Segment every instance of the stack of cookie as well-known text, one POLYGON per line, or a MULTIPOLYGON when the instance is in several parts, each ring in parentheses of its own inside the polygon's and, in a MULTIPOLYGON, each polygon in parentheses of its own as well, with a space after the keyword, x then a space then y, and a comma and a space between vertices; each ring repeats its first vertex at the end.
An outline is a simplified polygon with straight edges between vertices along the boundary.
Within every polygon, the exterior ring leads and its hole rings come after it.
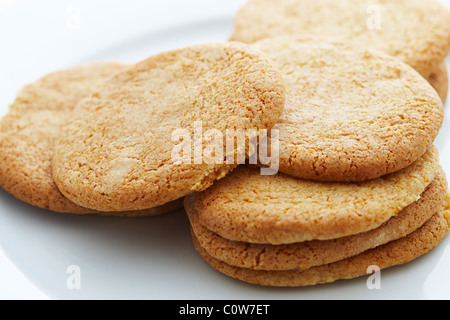
POLYGON ((212 267, 229 276, 249 283, 266 286, 295 287, 329 283, 342 279, 350 279, 366 275, 372 272, 412 261, 436 247, 444 238, 448 231, 448 223, 444 217, 447 182, 441 169, 434 177, 438 165, 436 151, 432 150, 412 166, 400 172, 374 181, 357 184, 323 183, 304 181, 282 174, 272 177, 260 175, 258 169, 241 167, 210 190, 186 198, 185 205, 191 222, 194 244, 201 255, 212 267))
POLYGON ((286 83, 286 98, 285 111, 273 129, 279 131, 279 141, 272 143, 272 152, 279 152, 279 173, 273 176, 262 175, 256 167, 241 167, 206 191, 188 196, 185 201, 185 207, 190 219, 193 241, 200 254, 212 267, 229 276, 257 285, 291 287, 314 285, 359 277, 372 272, 412 261, 436 247, 448 233, 449 219, 448 186, 434 141, 441 127, 444 116, 442 102, 447 92, 445 69, 430 77, 431 71, 440 66, 450 48, 449 13, 436 3, 393 1, 380 5, 384 23, 394 23, 393 14, 410 17, 419 15, 426 18, 404 21, 421 25, 421 31, 428 30, 424 23, 430 15, 440 25, 429 36, 430 41, 412 41, 410 35, 419 29, 400 26, 394 30, 401 36, 393 36, 393 30, 381 32, 363 32, 358 25, 367 1, 291 1, 251 0, 238 15, 232 39, 247 42, 271 58, 284 75, 286 83), (435 88, 442 88, 440 95, 426 82, 432 78, 435 88))
POLYGON ((368 32, 361 22, 369 1, 251 0, 238 15, 232 41, 196 45, 161 53, 131 65, 108 62, 77 67, 48 75, 23 89, 0 124, 0 186, 18 198, 35 206, 58 212, 127 217, 142 217, 165 213, 184 206, 190 220, 194 244, 204 259, 217 270, 246 282, 270 286, 305 286, 362 276, 373 266, 381 269, 411 261, 436 247, 446 235, 449 227, 447 182, 434 142, 443 123, 443 104, 447 91, 446 68, 441 64, 450 50, 449 12, 435 2, 401 1, 379 2, 381 26, 368 32), (252 158, 262 147, 262 141, 266 141, 272 163, 260 161, 249 167, 239 160, 252 158), (229 132, 235 134, 230 144, 229 132), (407 20, 398 25, 399 17, 407 20), (245 142, 235 144, 234 138, 245 142))

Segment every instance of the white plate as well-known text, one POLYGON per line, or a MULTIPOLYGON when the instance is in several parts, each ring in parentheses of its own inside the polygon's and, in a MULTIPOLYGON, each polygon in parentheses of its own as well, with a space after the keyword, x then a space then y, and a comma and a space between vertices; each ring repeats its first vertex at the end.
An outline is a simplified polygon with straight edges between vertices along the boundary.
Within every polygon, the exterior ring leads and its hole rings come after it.
MULTIPOLYGON (((209 267, 198 255, 192 245, 187 218, 182 210, 160 217, 137 220, 129 220, 58 214, 35 208, 19 201, 0 190, 0 299, 324 299, 450 299, 450 238, 446 239, 437 249, 412 263, 381 272, 381 290, 368 290, 366 277, 311 288, 289 289, 261 288, 228 278, 209 267)), ((5 114, 16 93, 23 85, 52 71, 82 63, 100 60, 138 61, 160 51, 197 43, 226 40, 232 28, 232 20, 235 12, 246 0, 191 0, 187 1, 165 0, 140 1, 100 0, 81 1, 55 0, 0 0, 0 39, 2 46, 0 53, 0 116, 5 114)), ((449 120, 447 119, 437 142, 444 167, 450 172, 449 120)))

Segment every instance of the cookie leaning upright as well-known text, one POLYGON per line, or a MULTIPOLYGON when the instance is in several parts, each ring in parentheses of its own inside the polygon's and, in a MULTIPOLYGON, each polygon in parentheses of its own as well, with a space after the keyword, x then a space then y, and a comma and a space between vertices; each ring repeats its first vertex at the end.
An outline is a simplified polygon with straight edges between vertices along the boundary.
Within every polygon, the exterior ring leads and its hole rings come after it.
POLYGON ((284 113, 274 128, 280 131, 280 172, 303 179, 323 181, 356 182, 374 179, 401 170, 415 162, 433 145, 443 123, 444 111, 441 99, 431 85, 418 73, 412 68, 399 60, 380 51, 363 48, 357 43, 317 37, 292 37, 288 36, 261 40, 251 45, 273 60, 285 77, 286 85, 286 101, 284 113))
MULTIPOLYGON (((202 130, 223 133, 228 129, 242 130, 269 129, 278 121, 284 106, 284 83, 281 74, 263 54, 244 44, 231 42, 204 44, 166 52, 150 57, 124 72, 117 74, 77 107, 72 120, 64 127, 52 161, 54 179, 63 194, 76 203, 89 208, 105 211, 139 210, 161 205, 182 197, 194 191, 201 191, 207 188, 215 181, 222 178, 237 165, 223 162, 213 164, 198 163, 191 153, 189 161, 181 163, 173 160, 173 153, 176 144, 173 140, 173 132, 184 131, 186 141, 195 135, 196 125, 200 124, 202 130)), ((199 140, 187 144, 188 149, 199 145, 199 140)), ((207 143, 200 143, 200 150, 206 153, 207 143)), ((227 150, 227 154, 240 153, 244 150, 227 150)))
POLYGON ((437 0, 393 0, 387 1, 375 0, 314 0, 250 0, 238 12, 235 19, 235 25, 231 40, 251 43, 265 38, 292 35, 309 35, 338 37, 356 42, 362 47, 371 47, 385 52, 398 58, 411 66, 426 78, 430 75, 439 64, 443 62, 450 51, 450 10, 437 0))

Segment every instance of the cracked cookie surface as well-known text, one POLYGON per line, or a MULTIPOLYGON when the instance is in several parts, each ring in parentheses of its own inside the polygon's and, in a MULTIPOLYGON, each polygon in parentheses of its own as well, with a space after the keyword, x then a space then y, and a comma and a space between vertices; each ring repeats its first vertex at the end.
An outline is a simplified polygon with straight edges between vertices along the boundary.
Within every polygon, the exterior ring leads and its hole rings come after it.
POLYGON ((11 105, 8 113, 0 122, 0 184, 5 190, 21 200, 35 206, 57 212, 80 214, 94 214, 120 216, 148 216, 160 214, 183 207, 182 199, 157 208, 136 212, 99 212, 79 206, 63 196, 53 181, 51 163, 55 142, 60 134, 60 129, 71 116, 73 110, 78 102, 89 95, 94 88, 118 72, 125 70, 129 65, 113 62, 98 62, 53 72, 26 86, 19 92, 17 97, 11 105))
POLYGON ((321 181, 356 182, 370 180, 401 170, 416 161, 434 142, 443 123, 444 111, 441 99, 429 83, 412 68, 398 60, 383 53, 362 48, 354 43, 311 37, 281 37, 262 40, 251 45, 263 52, 274 61, 284 75, 286 83, 286 99, 285 110, 277 124, 272 128, 279 130, 279 171, 300 178, 321 181))
POLYGON ((266 38, 290 35, 309 35, 338 37, 356 42, 362 47, 371 47, 396 57, 413 67, 423 76, 427 78, 439 64, 446 58, 450 51, 450 11, 445 5, 435 0, 360 0, 356 1, 352 0, 250 0, 240 9, 235 18, 234 29, 229 40, 240 41, 250 43, 266 38))
POLYGON ((195 148, 186 162, 173 161, 173 152, 177 142, 173 140, 173 133, 180 129, 188 133, 183 138, 193 137, 192 143, 187 145, 190 150, 199 143, 203 155, 209 145, 204 141, 195 141, 195 124, 200 122, 204 133, 210 130, 224 134, 227 129, 241 130, 270 129, 278 120, 284 108, 284 83, 281 74, 262 53, 242 43, 223 42, 197 45, 155 55, 116 75, 77 106, 74 117, 63 127, 61 137, 57 143, 52 163, 54 180, 64 195, 79 205, 97 210, 109 211, 139 210, 162 205, 196 191, 204 190, 215 181, 223 177, 237 165, 224 162, 210 164, 195 160, 195 148))

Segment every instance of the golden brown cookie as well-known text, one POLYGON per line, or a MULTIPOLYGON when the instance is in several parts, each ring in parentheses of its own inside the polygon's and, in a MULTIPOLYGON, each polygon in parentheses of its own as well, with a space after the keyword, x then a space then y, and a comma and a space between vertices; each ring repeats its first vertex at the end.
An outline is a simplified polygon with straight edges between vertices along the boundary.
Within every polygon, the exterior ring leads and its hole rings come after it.
POLYGON ((200 224, 228 240, 272 245, 287 244, 315 240, 332 240, 365 232, 378 228, 406 207, 420 199, 421 195, 437 176, 440 170, 438 150, 434 147, 412 165, 399 172, 377 179, 361 183, 333 183, 304 180, 281 174, 273 176, 264 176, 255 168, 240 166, 231 174, 203 192, 192 194, 194 207, 197 212, 200 224))
POLYGON ((450 51, 450 14, 448 8, 436 0, 393 0, 389 1, 377 0, 313 0, 250 0, 240 9, 235 18, 235 26, 230 40, 251 43, 265 38, 301 34, 337 37, 354 41, 362 47, 373 47, 396 57, 410 65, 426 78, 443 61, 450 51))
MULTIPOLYGON (((200 150, 200 157, 208 153, 208 140, 196 139, 196 125, 200 123, 202 132, 225 134, 227 129, 247 131, 271 128, 278 120, 284 108, 284 83, 281 74, 263 54, 244 44, 228 42, 196 45, 155 55, 116 75, 76 107, 73 117, 63 129, 56 147, 52 163, 54 180, 63 194, 77 204, 96 210, 110 211, 138 210, 159 206, 184 196, 194 191, 202 191, 236 167, 236 163, 229 164, 222 158, 217 162, 210 164, 202 159, 197 163, 195 148, 200 150), (174 141, 174 133, 186 132, 183 138, 192 142, 187 144, 189 151, 195 149, 184 161, 174 161, 173 153, 180 141, 174 141)), ((227 145, 226 154, 241 153, 236 146, 229 150, 227 145)))
POLYGON ((445 203, 445 209, 443 213, 450 227, 450 191, 447 195, 447 197, 445 203))
POLYGON ((91 211, 76 205, 64 197, 59 191, 52 179, 50 161, 52 156, 54 140, 58 137, 60 126, 70 114, 78 101, 88 95, 94 87, 115 73, 123 70, 126 66, 116 63, 101 63, 93 65, 79 67, 50 74, 24 88, 10 107, 10 112, 0 121, 0 151, 1 155, 0 170, 0 183, 3 188, 18 198, 33 205, 51 210, 63 212, 84 213, 91 211))
POLYGON ((364 276, 369 276, 373 266, 383 270, 394 266, 406 264, 415 260, 429 252, 438 246, 448 233, 449 227, 447 220, 441 212, 434 216, 423 226, 413 233, 401 239, 389 243, 383 246, 370 250, 351 258, 325 265, 316 267, 303 271, 296 270, 284 271, 265 271, 234 267, 211 257, 200 245, 193 234, 193 241, 196 248, 201 256, 211 267, 228 276, 248 283, 262 286, 283 287, 296 287, 313 286, 319 284, 333 283, 338 280, 352 279, 364 276))
POLYGON ((59 137, 60 128, 71 115, 73 109, 78 101, 88 96, 95 87, 116 73, 124 70, 130 66, 110 61, 80 66, 52 73, 23 88, 10 108, 9 112, 0 122, 0 186, 19 199, 35 206, 58 212, 81 214, 95 213, 103 215, 126 216, 146 216, 160 214, 182 207, 182 199, 161 207, 139 212, 120 212, 110 213, 98 212, 78 206, 63 196, 58 189, 52 178, 51 162, 55 140, 59 137))
POLYGON ((286 84, 286 101, 284 113, 274 128, 279 131, 279 171, 299 178, 321 181, 356 182, 373 179, 401 170, 414 162, 432 145, 442 126, 444 115, 442 102, 436 92, 426 80, 410 67, 396 59, 379 52, 368 50, 355 43, 343 42, 327 39, 282 37, 262 40, 251 45, 263 52, 275 62, 285 76, 286 84))
POLYGON ((236 242, 225 239, 203 227, 198 220, 198 215, 193 204, 193 197, 186 198, 185 207, 189 217, 192 230, 201 247, 213 258, 224 262, 231 266, 256 270, 282 271, 293 270, 306 270, 310 268, 335 262, 355 256, 361 253, 404 237, 418 229, 434 215, 442 210, 442 205, 446 199, 448 187, 445 174, 443 170, 439 175, 424 192, 419 200, 405 208, 400 213, 378 228, 368 232, 343 238, 325 241, 313 241, 280 246, 236 242))
POLYGON ((441 98, 441 99, 445 104, 447 97, 449 88, 449 84, 448 71, 446 62, 443 62, 438 66, 428 78, 428 82, 433 86, 441 98))

